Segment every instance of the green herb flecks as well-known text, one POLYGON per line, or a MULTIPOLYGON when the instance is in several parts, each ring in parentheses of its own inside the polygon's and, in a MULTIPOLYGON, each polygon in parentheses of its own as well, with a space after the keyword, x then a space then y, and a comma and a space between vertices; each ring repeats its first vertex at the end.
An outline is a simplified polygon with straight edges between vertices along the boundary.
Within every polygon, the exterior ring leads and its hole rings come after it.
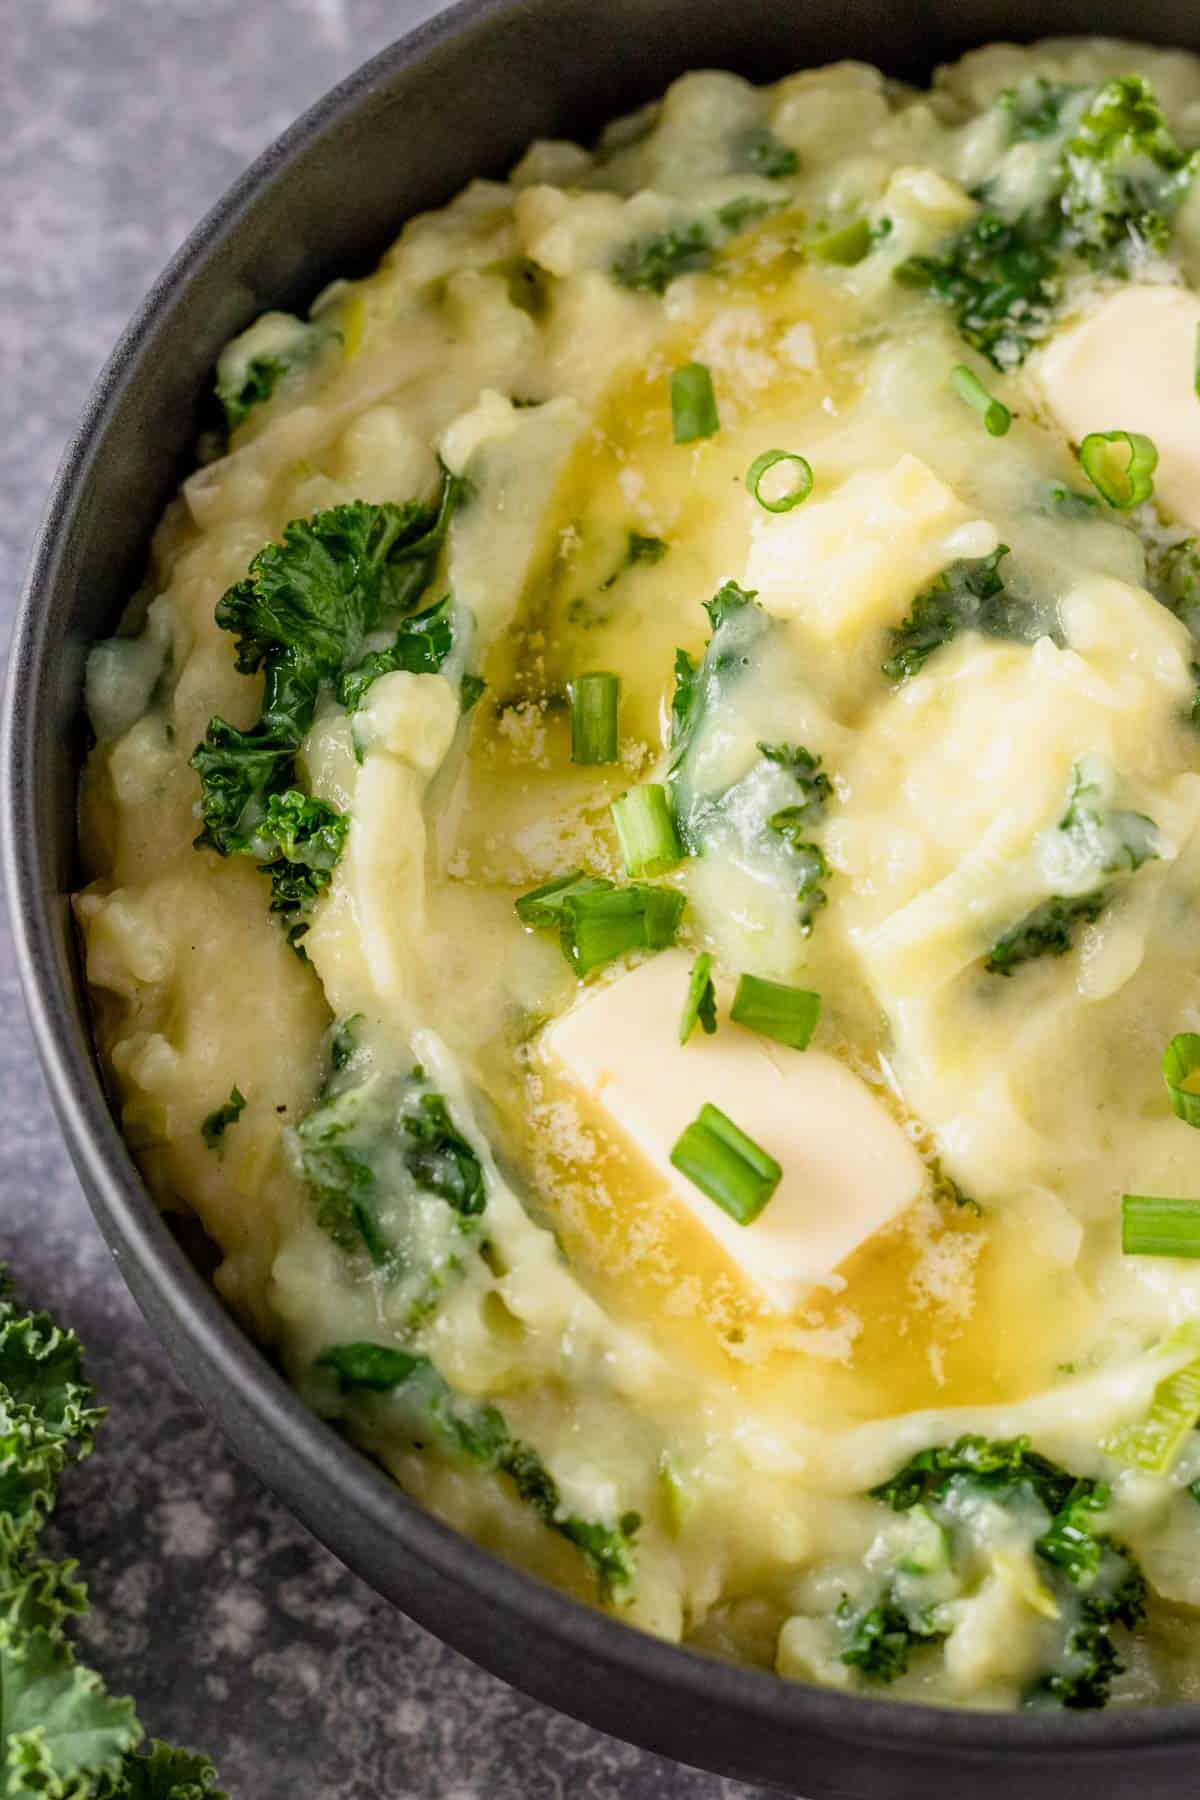
POLYGON ((228 1099, 206 1117, 201 1124, 201 1135, 206 1147, 219 1153, 223 1150, 224 1139, 228 1128, 239 1120, 247 1101, 235 1084, 232 1088, 228 1099))

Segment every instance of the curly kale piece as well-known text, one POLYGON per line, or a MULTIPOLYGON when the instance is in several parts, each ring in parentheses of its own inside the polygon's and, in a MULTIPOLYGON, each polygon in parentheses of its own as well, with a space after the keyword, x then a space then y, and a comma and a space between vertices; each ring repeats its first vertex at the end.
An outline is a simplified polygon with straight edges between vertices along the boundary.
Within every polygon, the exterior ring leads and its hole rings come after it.
POLYGON ((320 1098, 290 1136, 296 1163, 316 1202, 318 1222, 344 1250, 365 1250, 372 1264, 392 1280, 408 1284, 414 1318, 424 1310, 457 1265, 462 1238, 473 1234, 487 1204, 481 1158, 453 1123, 444 1097, 432 1090, 420 1067, 400 1077, 377 1070, 346 1043, 351 1020, 334 1032, 330 1047, 331 1073, 320 1098), (445 1206, 429 1209, 429 1197, 445 1206))
MULTIPOLYGON (((1070 257, 1121 276, 1132 273, 1146 254, 1164 255, 1170 248, 1173 219, 1200 166, 1200 151, 1186 152, 1177 144, 1148 81, 1134 73, 1103 84, 1078 117, 1055 165, 1048 195, 1011 217, 983 193, 984 209, 935 253, 908 258, 893 270, 896 281, 926 290, 953 309, 960 335, 1001 369, 1016 368, 1051 324, 1070 257)), ((1001 97, 1013 140, 1051 138, 1069 126, 1076 91, 1027 83, 1001 97)))
POLYGON ((155 1743, 145 1755, 137 1749, 144 1735, 131 1701, 108 1694, 99 1676, 79 1663, 68 1632, 74 1619, 87 1612, 87 1591, 75 1578, 75 1564, 53 1562, 43 1555, 42 1532, 56 1501, 58 1481, 69 1464, 90 1454, 102 1415, 84 1375, 79 1341, 43 1313, 21 1314, 0 1271, 0 1787, 15 1800, 44 1796, 93 1796, 101 1800, 227 1800, 216 1790, 216 1772, 206 1758, 155 1743))
POLYGON ((1042 217, 1028 214, 1009 221, 992 209, 984 209, 936 254, 914 256, 897 265, 892 274, 902 285, 925 289, 953 309, 959 335, 1001 370, 1017 368, 1050 325, 1060 288, 1059 260, 1042 217))
POLYGON ((1106 877, 1132 874, 1161 853, 1157 826, 1149 816, 1114 805, 1115 775, 1103 758, 1087 755, 1075 762, 1066 810, 1055 828, 1040 839, 1042 867, 1059 889, 1013 925, 994 944, 984 964, 987 972, 1008 976, 1022 963, 1044 955, 1063 956, 1071 950, 1077 929, 1099 918, 1115 892, 1101 881, 1106 877))
POLYGON ((1000 545, 987 557, 958 560, 950 565, 917 597, 907 618, 889 633, 889 654, 881 669, 891 680, 904 681, 919 673, 930 656, 962 630, 975 630, 987 635, 1031 642, 1041 631, 1031 605, 1011 594, 999 565, 1009 553, 1008 546, 1000 545))
POLYGON ((889 1683, 907 1671, 912 1652, 917 1647, 944 1640, 948 1632, 926 1616, 914 1615, 889 1596, 871 1607, 858 1610, 845 1598, 839 1606, 836 1617, 846 1636, 846 1646, 841 1652, 841 1660, 872 1681, 889 1683))
POLYGON ((1173 216, 1186 195, 1200 163, 1197 152, 1183 152, 1171 131, 1149 83, 1141 76, 1129 75, 1107 82, 1094 97, 1064 153, 1060 240, 1095 266, 1127 272, 1139 251, 1164 254, 1169 249, 1173 216))
POLYGON ((1106 889, 1074 896, 1051 896, 1032 910, 996 940, 984 964, 986 972, 1008 977, 1020 964, 1045 956, 1062 957, 1072 949, 1076 933, 1082 926, 1096 922, 1111 898, 1106 889))
MULTIPOLYGON (((267 545, 252 561, 248 575, 225 593, 215 610, 219 626, 237 635, 236 665, 243 674, 263 673, 264 683, 260 720, 245 731, 214 717, 190 762, 200 776, 203 829, 196 842, 223 855, 250 854, 273 874, 276 910, 292 921, 327 883, 347 826, 334 824, 335 809, 308 799, 295 785, 295 755, 311 723, 322 686, 336 684, 361 661, 367 636, 407 617, 428 584, 451 519, 463 496, 463 484, 444 471, 440 500, 434 505, 352 502, 288 524, 281 542, 267 545)), ((416 639, 428 638, 434 623, 427 619, 416 639)))
POLYGON ((463 1397, 448 1384, 428 1357, 394 1347, 358 1342, 331 1347, 316 1359, 316 1368, 330 1371, 343 1393, 389 1394, 400 1411, 402 1424, 417 1449, 432 1448, 448 1459, 494 1470, 510 1478, 520 1499, 552 1530, 575 1546, 593 1571, 604 1598, 623 1598, 631 1592, 636 1577, 632 1541, 642 1522, 637 1513, 627 1513, 613 1526, 566 1512, 558 1486, 538 1451, 512 1435, 502 1412, 492 1404, 463 1397))
POLYGON ((385 649, 370 652, 352 668, 340 675, 335 684, 335 693, 340 704, 352 711, 362 706, 365 695, 375 680, 388 673, 402 671, 418 674, 438 673, 450 654, 453 644, 453 629, 450 597, 446 596, 431 607, 401 622, 393 644, 385 649))
MULTIPOLYGON (((1135 1557, 1104 1528, 1112 1494, 1105 1483, 1076 1476, 1033 1450, 1026 1438, 998 1442, 969 1434, 948 1445, 931 1447, 919 1453, 870 1494, 898 1513, 920 1508, 949 1535, 952 1558, 969 1561, 978 1549, 971 1541, 971 1516, 983 1502, 1008 1510, 1031 1531, 1031 1549, 1042 1566, 1062 1623, 1062 1638, 1052 1662, 1035 1677, 1026 1699, 1030 1705, 1052 1701, 1072 1709, 1103 1707, 1121 1663, 1112 1635, 1117 1625, 1133 1630, 1145 1616, 1147 1584, 1135 1557)), ((887 1597, 856 1626, 846 1660, 862 1654, 864 1671, 890 1681, 906 1667, 908 1652, 926 1627, 929 1635, 943 1635, 936 1619, 916 1620, 887 1597)))

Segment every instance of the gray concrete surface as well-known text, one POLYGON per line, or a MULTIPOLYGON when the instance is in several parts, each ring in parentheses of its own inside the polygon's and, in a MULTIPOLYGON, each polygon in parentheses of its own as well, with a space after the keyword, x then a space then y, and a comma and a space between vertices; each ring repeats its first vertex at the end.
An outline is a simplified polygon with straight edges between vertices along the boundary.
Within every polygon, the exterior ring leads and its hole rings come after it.
MULTIPOLYGON (((25 1294, 80 1330, 110 1415, 96 1456, 69 1478, 57 1528, 62 1546, 81 1559, 96 1607, 85 1633, 88 1653, 118 1690, 134 1692, 151 1730, 210 1750, 236 1800, 755 1800, 749 1789, 646 1756, 535 1705, 476 1669, 395 1613, 310 1539, 237 1463, 173 1377, 101 1245, 56 1132, 25 1026, 6 927, 0 930, 0 1259, 10 1262, 25 1294)), ((90 382, 124 321, 176 244, 252 156, 313 99, 354 66, 436 7, 410 0, 0 0, 0 219, 5 224, 0 286, 0 629, 6 639, 27 549, 55 463, 90 382)))

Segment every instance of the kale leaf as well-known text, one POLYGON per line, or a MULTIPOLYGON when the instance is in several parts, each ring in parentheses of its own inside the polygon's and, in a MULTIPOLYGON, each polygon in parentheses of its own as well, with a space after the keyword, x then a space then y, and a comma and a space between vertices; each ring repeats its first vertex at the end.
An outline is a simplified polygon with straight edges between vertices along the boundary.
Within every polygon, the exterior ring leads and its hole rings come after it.
POLYGON ((987 972, 1008 976, 1022 963, 1044 955, 1063 956, 1071 950, 1077 929, 1096 920, 1113 897, 1112 889, 1101 884, 1101 877, 1134 873, 1147 861, 1159 858, 1159 841, 1156 823, 1146 815, 1114 806, 1115 777, 1103 758, 1087 755, 1075 762, 1066 810, 1054 830, 1042 836, 1042 867, 1056 885, 1068 891, 1053 893, 1009 929, 994 944, 984 965, 987 972))
MULTIPOLYGON (((451 518, 463 495, 463 484, 444 471, 438 505, 350 502, 289 523, 280 542, 267 545, 252 561, 248 576, 228 590, 215 609, 218 625, 237 635, 236 658, 240 673, 264 675, 261 718, 245 731, 214 717, 190 762, 200 776, 203 829, 196 841, 223 854, 250 854, 273 875, 273 908, 292 923, 326 884, 347 830, 333 808, 308 798, 295 785, 295 756, 313 719, 320 690, 355 671, 363 688, 380 670, 364 674, 359 665, 368 635, 406 618, 429 582, 451 518)), ((413 653, 426 666, 449 628, 428 616, 409 622, 414 651, 393 651, 399 657, 413 653)))
POLYGON ((431 607, 400 622, 394 643, 386 649, 370 652, 353 667, 339 676, 335 684, 335 693, 340 704, 352 711, 361 707, 366 693, 375 680, 388 673, 402 671, 418 674, 436 673, 441 669, 452 649, 453 633, 450 597, 446 596, 431 607))
POLYGON ((1047 955, 1060 957, 1071 951, 1076 931, 1084 925, 1094 923, 1101 915, 1111 896, 1102 889, 1092 893, 1074 896, 1051 896, 1032 910, 996 940, 984 964, 986 972, 1008 977, 1022 963, 1047 955))
POLYGON ((341 339, 341 333, 318 321, 306 322, 287 314, 269 312, 226 346, 217 364, 215 394, 223 409, 227 433, 232 434, 255 406, 269 400, 283 377, 312 363, 326 346, 341 339))
POLYGON ((78 1663, 68 1631, 73 1619, 87 1611, 86 1589, 74 1579, 75 1564, 51 1562, 42 1553, 42 1531, 55 1503, 59 1478, 69 1464, 90 1454, 103 1413, 94 1406, 77 1339, 43 1314, 20 1314, 0 1274, 0 1787, 15 1800, 67 1795, 112 1800, 227 1800, 216 1788, 216 1773, 208 1759, 156 1743, 140 1754, 143 1732, 131 1701, 108 1695, 99 1676, 78 1663))
POLYGON ((892 680, 903 681, 919 673, 930 656, 962 630, 976 630, 986 635, 1030 641, 1040 633, 1032 607, 1015 597, 1006 586, 1000 564, 1010 551, 1002 544, 987 557, 962 559, 948 565, 915 601, 907 618, 889 633, 889 654, 881 669, 892 680))
POLYGON ((841 1653, 841 1661, 859 1670, 868 1680, 889 1683, 907 1671, 914 1647, 943 1640, 948 1632, 926 1615, 912 1613, 889 1595, 871 1607, 856 1610, 847 1598, 840 1603, 836 1617, 847 1641, 841 1653))
POLYGON ((345 1252, 365 1257, 390 1286, 396 1312, 413 1325, 427 1314, 463 1265, 464 1250, 476 1238, 486 1206, 486 1187, 480 1155, 454 1122, 444 1096, 434 1090, 420 1067, 400 1073, 377 1067, 371 1050, 358 1044, 354 1018, 332 1029, 329 1042, 330 1073, 315 1106, 286 1137, 293 1163, 312 1196, 318 1223, 345 1252))
MULTIPOLYGON (((1080 115, 1055 164, 1048 194, 1011 218, 983 192, 984 207, 970 223, 933 254, 906 258, 892 273, 903 284, 924 289, 953 309, 959 334, 1001 369, 1016 368, 1048 328, 1062 292, 1066 258, 1077 257, 1092 267, 1125 276, 1133 272, 1147 252, 1161 256, 1169 251, 1174 217, 1200 165, 1200 151, 1186 152, 1177 144, 1150 85, 1140 75, 1125 75, 1103 84, 1080 115)), ((1065 124, 1075 92, 1027 83, 1001 97, 1013 139, 1052 138, 1065 124)))
MULTIPOLYGON (((1050 1662, 1035 1676, 1027 1696, 1029 1705, 1052 1701, 1072 1710, 1105 1706, 1113 1678, 1123 1668, 1112 1637, 1117 1625, 1133 1630, 1146 1615, 1146 1581, 1135 1557, 1104 1528, 1112 1494, 1105 1483, 1075 1475, 1031 1449, 1028 1438, 995 1442, 969 1434, 949 1445, 932 1447, 919 1453, 870 1494, 898 1513, 920 1508, 948 1535, 951 1558, 969 1563, 980 1550, 972 1541, 971 1520, 981 1501, 1011 1511, 1016 1521, 1028 1521, 1034 1553, 1052 1593, 1063 1633, 1050 1662)), ((886 1596, 873 1610, 852 1620, 853 1636, 843 1658, 878 1679, 891 1680, 905 1669, 913 1643, 944 1635, 935 1617, 917 1618, 886 1596)))
POLYGON ((1095 266, 1128 272, 1137 252, 1147 249, 1162 255, 1169 249, 1173 216, 1189 189, 1198 165, 1198 152, 1185 153, 1176 142, 1149 83, 1140 76, 1130 75, 1107 82, 1092 100, 1064 154, 1060 241, 1095 266))
POLYGON ((566 1512, 558 1486, 538 1451, 512 1435, 503 1414, 493 1404, 463 1397, 448 1384, 427 1356, 371 1343, 354 1343, 330 1347, 317 1360, 317 1368, 330 1370, 342 1392, 389 1393, 416 1448, 432 1447, 446 1458, 494 1470, 510 1478, 519 1497, 547 1527, 575 1545, 592 1570, 604 1598, 624 1598, 631 1592, 636 1577, 632 1541, 642 1522, 636 1513, 627 1513, 613 1526, 566 1512))
POLYGON ((905 286, 925 289, 953 309, 957 328, 964 340, 1002 370, 1016 368, 1048 328, 1060 289, 1059 262, 1042 218, 1025 214, 1011 222, 987 207, 935 254, 912 256, 896 266, 893 277, 905 286))

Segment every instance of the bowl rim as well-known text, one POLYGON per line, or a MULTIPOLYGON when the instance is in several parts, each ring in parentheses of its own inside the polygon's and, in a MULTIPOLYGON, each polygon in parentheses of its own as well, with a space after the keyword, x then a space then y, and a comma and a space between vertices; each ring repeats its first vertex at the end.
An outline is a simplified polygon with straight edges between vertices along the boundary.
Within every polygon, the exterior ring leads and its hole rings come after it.
MULTIPOLYGON (((649 1634, 567 1595, 495 1555, 410 1500, 368 1457, 307 1408, 182 1252, 149 1193, 104 1099, 95 1045, 75 1023, 55 948, 54 920, 68 897, 50 892, 39 871, 34 786, 22 773, 36 764, 39 678, 53 649, 46 598, 59 586, 61 553, 89 471, 102 452, 115 404, 146 354, 156 323, 240 221, 246 208, 305 152, 409 67, 473 26, 490 26, 522 10, 530 0, 457 0, 370 58, 306 110, 247 167, 186 238, 139 305, 96 379, 58 467, 34 541, 13 630, 0 730, 0 873, 6 886, 17 968, 41 1067, 61 1130, 102 1235, 142 1310, 172 1312, 190 1362, 235 1398, 232 1424, 210 1400, 204 1403, 239 1457, 332 1552, 405 1612, 404 1582, 370 1570, 335 1530, 311 1526, 307 1501, 287 1491, 286 1477, 326 1487, 351 1524, 356 1512, 427 1563, 444 1581, 593 1664, 702 1708, 717 1702, 749 1731, 757 1720, 794 1729, 798 1742, 814 1731, 850 1746, 867 1738, 886 1748, 1084 1758, 1200 1742, 1200 1709, 1187 1703, 1112 1708, 1103 1715, 979 1711, 831 1689, 728 1663, 649 1634)), ((426 1606, 410 1614, 430 1633, 460 1648, 426 1606)), ((189 1366, 177 1363, 184 1385, 191 1386, 189 1366)))

